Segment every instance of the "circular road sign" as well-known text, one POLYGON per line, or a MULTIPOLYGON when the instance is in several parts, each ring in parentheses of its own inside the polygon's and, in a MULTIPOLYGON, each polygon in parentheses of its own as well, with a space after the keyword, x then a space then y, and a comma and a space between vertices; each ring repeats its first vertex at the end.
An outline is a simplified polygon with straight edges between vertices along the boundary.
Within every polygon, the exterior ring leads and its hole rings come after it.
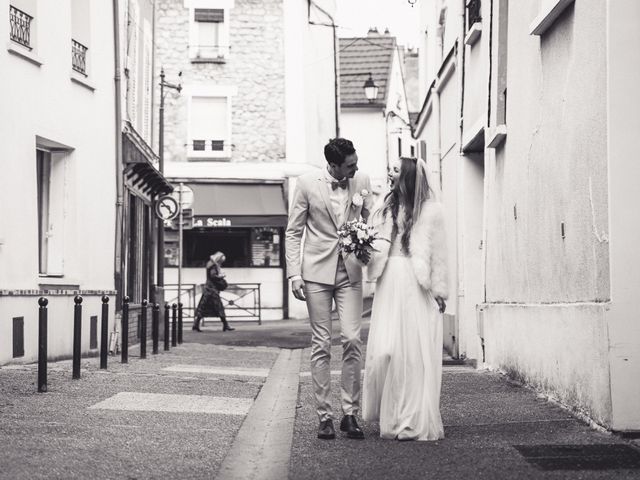
POLYGON ((178 202, 175 198, 170 195, 166 195, 161 197, 156 201, 155 208, 155 212, 158 217, 163 220, 171 220, 177 217, 179 213, 180 208, 178 202))

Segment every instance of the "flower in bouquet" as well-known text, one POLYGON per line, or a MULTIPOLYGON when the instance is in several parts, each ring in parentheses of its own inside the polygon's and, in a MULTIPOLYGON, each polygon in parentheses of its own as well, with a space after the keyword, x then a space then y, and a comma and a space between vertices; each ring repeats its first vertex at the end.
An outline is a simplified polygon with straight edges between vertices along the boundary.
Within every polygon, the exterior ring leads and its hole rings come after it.
POLYGON ((340 227, 338 231, 339 239, 339 249, 347 255, 353 253, 357 259, 361 260, 364 253, 374 251, 373 242, 378 236, 373 227, 360 220, 351 220, 340 227))

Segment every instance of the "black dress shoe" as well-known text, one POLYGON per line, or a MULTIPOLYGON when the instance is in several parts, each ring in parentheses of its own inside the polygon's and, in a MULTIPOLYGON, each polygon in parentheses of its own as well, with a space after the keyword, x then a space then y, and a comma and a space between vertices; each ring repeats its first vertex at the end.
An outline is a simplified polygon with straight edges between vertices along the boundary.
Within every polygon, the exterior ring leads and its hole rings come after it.
POLYGON ((346 433, 348 438, 355 439, 365 439, 364 434, 362 430, 358 425, 355 415, 345 415, 342 420, 340 426, 340 430, 346 433))
POLYGON ((329 420, 321 421, 318 430, 318 439, 335 439, 335 431, 332 419, 327 419, 329 420))

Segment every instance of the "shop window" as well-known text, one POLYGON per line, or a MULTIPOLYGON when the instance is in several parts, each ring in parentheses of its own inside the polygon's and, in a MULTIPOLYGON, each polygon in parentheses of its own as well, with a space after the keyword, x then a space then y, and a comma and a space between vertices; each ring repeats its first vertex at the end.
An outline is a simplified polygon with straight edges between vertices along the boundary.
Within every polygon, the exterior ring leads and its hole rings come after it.
POLYGON ((151 241, 150 235, 152 218, 150 212, 150 207, 144 203, 142 199, 130 193, 128 205, 128 227, 127 270, 127 284, 126 291, 132 303, 139 304, 144 299, 150 299, 150 265, 152 260, 151 241))
POLYGON ((210 256, 217 251, 223 252, 226 257, 224 267, 238 268, 250 266, 250 228, 243 229, 239 228, 237 229, 226 229, 214 230, 196 229, 183 231, 183 267, 192 268, 204 268, 210 256))
POLYGON ((252 266, 257 267, 280 267, 280 248, 281 238, 279 228, 264 227, 252 229, 251 250, 252 255, 251 260, 252 266))
MULTIPOLYGON (((254 228, 218 228, 214 229, 198 228, 183 231, 183 268, 204 268, 210 256, 217 251, 223 252, 227 258, 223 267, 232 268, 263 267, 281 267, 281 251, 282 229, 269 227, 258 227, 254 228)), ((165 266, 178 266, 178 236, 177 231, 168 230, 165 234, 165 266)))

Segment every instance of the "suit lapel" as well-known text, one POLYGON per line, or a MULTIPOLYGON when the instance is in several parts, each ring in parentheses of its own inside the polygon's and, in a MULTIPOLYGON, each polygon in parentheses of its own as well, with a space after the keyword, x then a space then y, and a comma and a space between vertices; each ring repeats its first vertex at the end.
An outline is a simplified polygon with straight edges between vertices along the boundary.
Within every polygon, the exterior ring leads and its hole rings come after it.
POLYGON ((323 174, 322 173, 318 181, 318 186, 320 194, 324 202, 326 208, 336 228, 339 228, 338 222, 332 207, 331 202, 329 196, 328 188, 323 174))

